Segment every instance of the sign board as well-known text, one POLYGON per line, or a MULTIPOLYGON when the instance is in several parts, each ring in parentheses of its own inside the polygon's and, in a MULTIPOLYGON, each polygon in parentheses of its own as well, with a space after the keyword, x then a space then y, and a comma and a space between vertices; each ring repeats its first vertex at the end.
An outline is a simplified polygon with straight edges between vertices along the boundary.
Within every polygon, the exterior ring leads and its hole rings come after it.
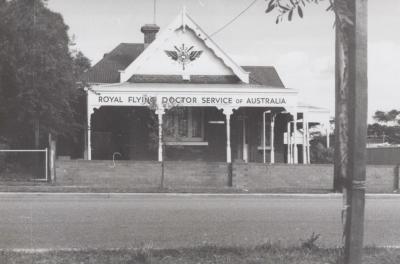
POLYGON ((261 93, 257 94, 221 94, 214 94, 210 95, 204 94, 176 95, 163 94, 161 92, 156 95, 143 95, 132 93, 103 93, 101 94, 89 93, 89 104, 93 106, 144 106, 157 105, 167 109, 172 107, 179 106, 205 107, 209 106, 238 108, 241 107, 285 107, 290 106, 292 107, 296 105, 296 96, 292 94, 281 94, 281 95, 261 93))

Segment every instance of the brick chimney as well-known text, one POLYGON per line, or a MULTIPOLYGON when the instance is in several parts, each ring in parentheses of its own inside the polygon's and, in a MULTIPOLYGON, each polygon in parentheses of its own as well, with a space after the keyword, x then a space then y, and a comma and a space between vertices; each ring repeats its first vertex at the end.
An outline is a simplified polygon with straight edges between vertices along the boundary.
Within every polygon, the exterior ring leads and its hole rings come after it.
POLYGON ((144 47, 147 48, 149 44, 153 42, 155 40, 156 36, 160 29, 160 27, 155 24, 147 24, 141 27, 141 31, 144 35, 144 47))

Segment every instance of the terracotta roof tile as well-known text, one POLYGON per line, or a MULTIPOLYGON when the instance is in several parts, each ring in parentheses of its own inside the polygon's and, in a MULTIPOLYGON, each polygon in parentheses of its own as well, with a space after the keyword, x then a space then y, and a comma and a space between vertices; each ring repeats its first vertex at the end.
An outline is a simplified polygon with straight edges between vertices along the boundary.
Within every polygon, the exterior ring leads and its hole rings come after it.
MULTIPOLYGON (((89 70, 83 74, 82 81, 93 83, 117 83, 120 81, 119 76, 119 71, 123 70, 141 54, 144 49, 144 45, 137 43, 121 43, 113 50, 107 54, 96 64, 89 70)), ((271 66, 242 66, 243 70, 250 72, 250 84, 256 84, 278 88, 285 88, 275 68, 271 66)))
POLYGON ((144 49, 144 45, 135 43, 121 43, 113 50, 109 53, 105 54, 103 58, 89 70, 83 74, 82 79, 84 81, 94 83, 115 83, 119 82, 119 70, 123 70, 133 61, 141 54, 144 49))

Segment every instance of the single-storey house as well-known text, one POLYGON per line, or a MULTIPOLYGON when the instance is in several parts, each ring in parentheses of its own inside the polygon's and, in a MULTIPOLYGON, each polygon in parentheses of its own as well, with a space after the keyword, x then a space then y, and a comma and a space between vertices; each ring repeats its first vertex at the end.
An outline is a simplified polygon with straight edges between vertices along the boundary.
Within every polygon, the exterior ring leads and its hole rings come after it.
POLYGON ((309 133, 309 123, 320 123, 329 125, 329 110, 299 104, 298 100, 299 90, 286 87, 273 66, 243 66, 238 64, 183 10, 168 27, 159 32, 160 28, 154 24, 147 24, 140 28, 144 35, 144 43, 122 43, 109 52, 83 76, 83 80, 87 85, 87 130, 85 138, 85 159, 159 160, 187 160, 220 161, 231 163, 235 160, 249 162, 310 164, 309 133))

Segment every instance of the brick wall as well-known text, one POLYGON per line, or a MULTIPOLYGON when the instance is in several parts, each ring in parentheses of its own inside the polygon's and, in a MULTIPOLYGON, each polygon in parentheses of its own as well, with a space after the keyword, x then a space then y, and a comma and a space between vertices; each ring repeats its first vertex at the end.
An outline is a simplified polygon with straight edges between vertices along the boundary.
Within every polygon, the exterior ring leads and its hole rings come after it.
MULTIPOLYGON (((153 161, 118 161, 115 168, 111 161, 57 160, 56 165, 56 184, 63 185, 72 185, 96 187, 117 187, 126 188, 159 187, 161 183, 162 168, 161 163, 153 161)), ((232 187, 254 191, 288 191, 293 192, 331 190, 333 182, 333 165, 302 165, 270 164, 234 162, 232 166, 232 187)), ((164 165, 164 187, 171 188, 183 187, 188 188, 224 188, 229 186, 230 180, 227 163, 221 162, 180 161, 166 161, 164 165)), ((399 167, 388 165, 367 165, 367 192, 391 192, 399 187, 399 167)))
POLYGON ((331 189, 332 183, 333 167, 329 165, 309 165, 305 166, 301 165, 293 165, 281 164, 267 165, 259 163, 237 163, 233 165, 233 185, 239 188, 254 190, 277 190, 282 189, 294 191, 298 191, 314 189, 331 189))
MULTIPOLYGON (((58 160, 56 163, 56 183, 60 185, 72 185, 102 187, 121 187, 126 188, 155 187, 159 187, 161 183, 162 168, 161 163, 153 161, 117 161, 115 168, 112 161, 98 160, 93 161, 73 160, 58 160)), ((164 186, 172 188, 177 187, 208 187, 219 188, 228 186, 228 171, 226 163, 189 161, 181 162, 170 161, 164 163, 164 186)))
POLYGON ((395 165, 400 164, 400 147, 379 147, 375 148, 367 148, 367 164, 388 165, 386 164, 395 165))
MULTIPOLYGON (((233 166, 233 186, 243 189, 254 190, 283 190, 297 192, 305 190, 331 190, 333 183, 333 165, 286 165, 282 164, 266 165, 258 163, 235 163, 233 166)), ((399 170, 395 166, 385 165, 367 165, 367 192, 391 192, 398 188, 398 176, 399 170)))
POLYGON ((161 164, 157 162, 147 161, 133 162, 135 161, 117 161, 115 168, 110 160, 103 161, 88 161, 78 160, 64 161, 58 160, 56 163, 56 183, 62 185, 96 186, 107 187, 158 187, 161 179, 161 164))
POLYGON ((398 179, 399 175, 397 166, 387 165, 367 165, 367 183, 366 181, 367 192, 373 192, 377 193, 382 192, 391 192, 399 188, 398 183, 398 179))
POLYGON ((205 187, 222 188, 228 186, 228 167, 226 163, 220 162, 211 162, 187 161, 183 162, 175 161, 169 161, 164 163, 164 186, 173 188, 174 187, 205 187))

